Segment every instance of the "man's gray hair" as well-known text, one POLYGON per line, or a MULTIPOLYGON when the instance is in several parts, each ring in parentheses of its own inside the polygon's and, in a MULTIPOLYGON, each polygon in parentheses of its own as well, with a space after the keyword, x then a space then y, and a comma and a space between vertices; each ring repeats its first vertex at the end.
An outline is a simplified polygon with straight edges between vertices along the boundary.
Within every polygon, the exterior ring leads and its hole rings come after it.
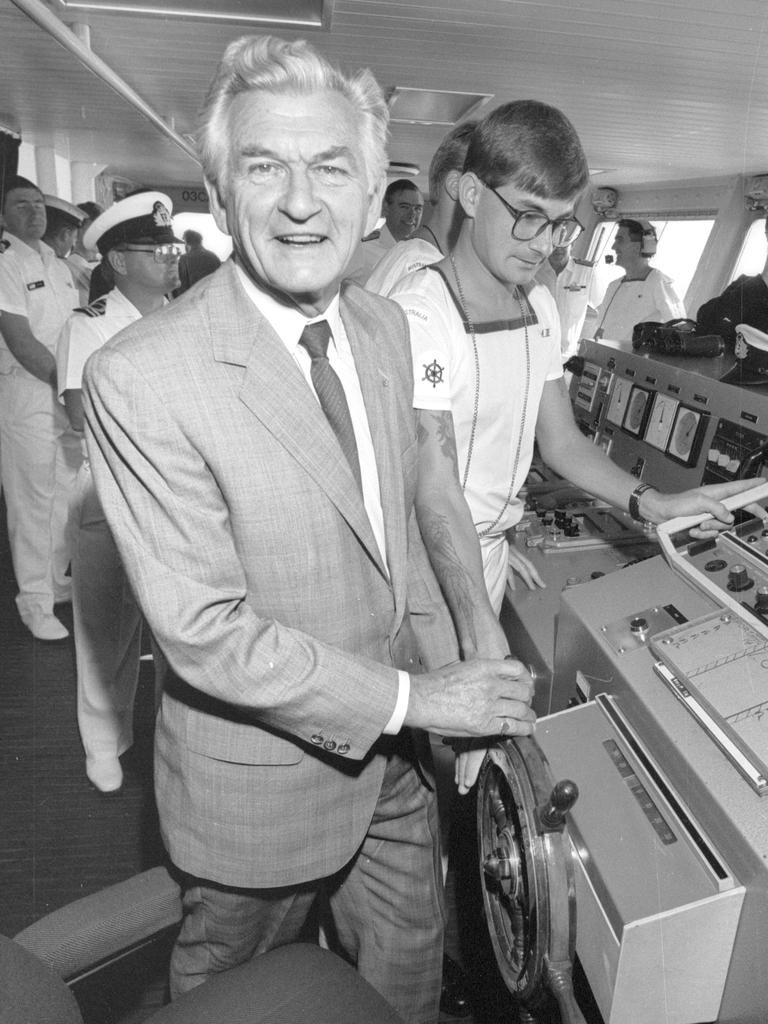
POLYGON ((323 91, 337 91, 346 98, 358 112, 361 144, 368 186, 372 190, 386 172, 389 111, 381 89, 370 71, 364 68, 349 76, 334 67, 304 40, 287 41, 271 36, 246 36, 232 42, 225 51, 209 88, 199 116, 197 140, 198 150, 206 179, 221 193, 221 185, 228 175, 229 132, 228 108, 239 94, 254 90, 274 93, 308 95, 323 91))

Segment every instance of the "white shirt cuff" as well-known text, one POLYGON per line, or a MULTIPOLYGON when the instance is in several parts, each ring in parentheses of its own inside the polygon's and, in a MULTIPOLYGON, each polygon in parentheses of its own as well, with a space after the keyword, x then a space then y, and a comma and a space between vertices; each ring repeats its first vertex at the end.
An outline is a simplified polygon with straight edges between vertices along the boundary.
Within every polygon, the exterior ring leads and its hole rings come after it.
POLYGON ((397 699, 395 707, 391 717, 389 721, 383 730, 383 735, 396 735, 402 727, 408 705, 410 693, 410 677, 408 673, 404 671, 398 670, 398 678, 399 686, 397 699))

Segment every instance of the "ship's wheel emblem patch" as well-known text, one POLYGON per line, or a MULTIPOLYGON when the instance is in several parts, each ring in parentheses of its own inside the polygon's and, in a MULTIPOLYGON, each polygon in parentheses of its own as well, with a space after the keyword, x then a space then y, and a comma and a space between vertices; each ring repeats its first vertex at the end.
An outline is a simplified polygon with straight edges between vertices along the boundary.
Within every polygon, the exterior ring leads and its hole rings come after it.
POLYGON ((438 364, 436 360, 434 360, 429 364, 423 364, 425 372, 422 379, 431 383, 433 388, 443 382, 444 367, 438 364))

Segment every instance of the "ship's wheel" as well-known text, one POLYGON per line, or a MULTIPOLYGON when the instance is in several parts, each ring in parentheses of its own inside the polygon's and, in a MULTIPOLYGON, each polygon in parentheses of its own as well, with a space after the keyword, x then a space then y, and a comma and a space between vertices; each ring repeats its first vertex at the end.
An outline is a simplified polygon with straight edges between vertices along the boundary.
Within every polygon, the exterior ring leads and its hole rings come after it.
POLYGON ((566 779, 554 785, 548 763, 533 737, 522 737, 499 742, 490 750, 483 765, 478 786, 478 833, 484 909, 501 977, 521 1010, 521 1020, 535 1021, 536 1007, 541 1004, 547 989, 555 996, 563 1024, 586 1024, 573 994, 571 972, 575 943, 576 910, 571 849, 565 826, 566 814, 579 795, 575 784, 566 779))

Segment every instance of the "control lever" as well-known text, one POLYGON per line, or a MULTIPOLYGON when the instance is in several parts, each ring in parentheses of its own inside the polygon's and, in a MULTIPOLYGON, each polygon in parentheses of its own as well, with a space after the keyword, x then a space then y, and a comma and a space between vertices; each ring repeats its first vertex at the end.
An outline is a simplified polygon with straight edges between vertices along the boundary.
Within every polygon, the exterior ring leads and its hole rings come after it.
MULTIPOLYGON (((707 513, 678 517, 667 521, 657 527, 657 535, 664 548, 664 539, 678 532, 686 531, 712 517, 707 513)), ((758 486, 723 499, 722 504, 730 511, 751 504, 760 502, 768 497, 768 484, 764 479, 758 486)))
POLYGON ((536 816, 543 832, 563 831, 566 815, 574 805, 579 795, 578 785, 567 778, 558 782, 553 788, 547 801, 536 809, 536 816))

